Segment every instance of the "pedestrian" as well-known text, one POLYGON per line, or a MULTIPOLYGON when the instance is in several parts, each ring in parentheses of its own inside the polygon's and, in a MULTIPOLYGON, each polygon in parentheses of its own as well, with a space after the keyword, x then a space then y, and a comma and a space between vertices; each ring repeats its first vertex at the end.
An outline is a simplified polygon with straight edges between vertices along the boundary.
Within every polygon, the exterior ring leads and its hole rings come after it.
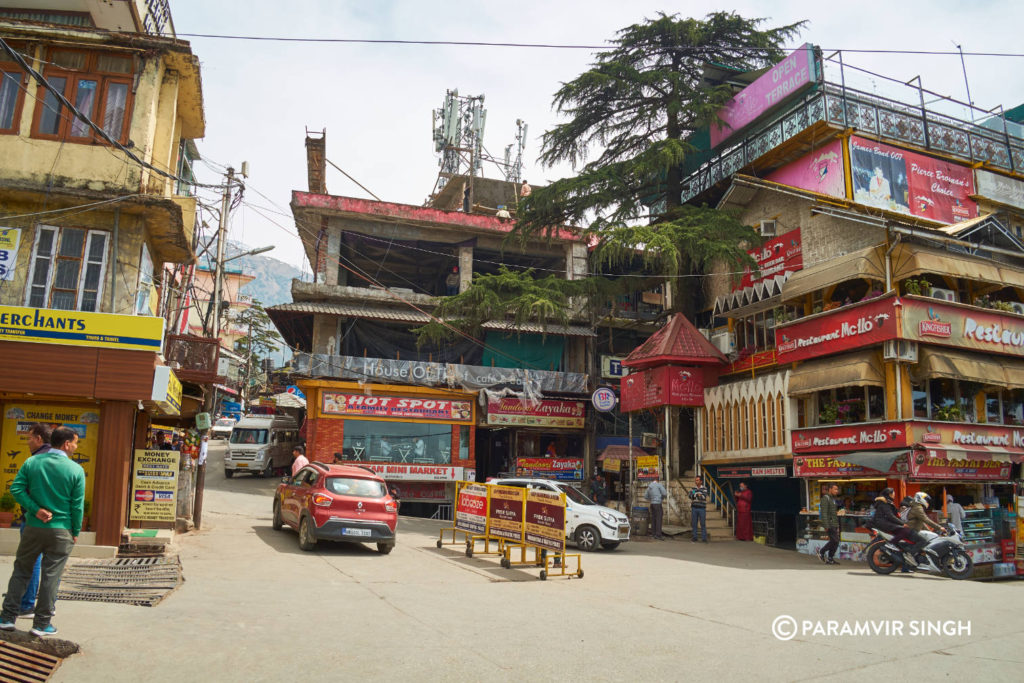
POLYGON ((292 453, 293 457, 291 472, 293 477, 304 467, 308 465, 309 461, 305 455, 303 446, 295 446, 292 453))
POLYGON ((81 530, 84 503, 85 473, 81 466, 71 459, 78 445, 78 435, 73 429, 61 426, 51 432, 50 449, 29 458, 19 470, 10 489, 28 517, 28 523, 17 550, 12 573, 0 615, 0 630, 13 631, 21 600, 29 581, 36 557, 42 553, 41 577, 31 634, 38 636, 49 636, 57 633, 57 629, 50 623, 54 612, 54 603, 63 569, 81 530))
POLYGON ((698 542, 698 525, 701 529, 704 543, 708 542, 707 528, 706 523, 706 505, 709 495, 708 489, 702 483, 701 477, 697 476, 694 481, 694 486, 689 493, 689 497, 691 502, 692 542, 698 542))
POLYGON ((460 275, 458 266, 453 266, 451 271, 447 276, 445 280, 446 290, 446 296, 453 296, 459 294, 460 284, 460 275))
POLYGON ((753 541, 752 506, 752 491, 747 487, 746 483, 741 481, 739 484, 739 491, 734 495, 737 512, 735 536, 739 541, 753 541))
POLYGON ((332 457, 333 457, 333 464, 344 464, 344 455, 340 452, 335 452, 332 457))
POLYGON ((964 508, 958 503, 956 503, 952 495, 947 495, 947 508, 948 522, 958 533, 963 534, 963 520, 965 516, 964 508))
POLYGON ((605 505, 608 498, 606 484, 602 476, 595 474, 592 479, 591 487, 590 488, 591 498, 600 505, 605 505))
POLYGON ((839 486, 833 483, 821 497, 819 509, 819 515, 820 523, 826 530, 829 540, 817 553, 823 563, 835 565, 839 563, 835 561, 835 553, 839 546, 840 534, 836 497, 839 492, 839 486))
POLYGON ((650 504, 651 519, 652 525, 652 537, 658 540, 665 540, 662 531, 663 509, 663 501, 667 496, 667 492, 664 486, 660 481, 659 475, 655 473, 654 478, 647 487, 646 496, 650 504))
POLYGON ((172 444, 168 442, 166 436, 165 432, 161 431, 156 431, 156 440, 155 449, 160 450, 172 450, 172 444))
MULTIPOLYGON (((36 558, 31 577, 21 601, 19 616, 24 617, 33 616, 40 579, 42 556, 40 553, 36 558)), ((50 450, 51 426, 41 423, 35 423, 30 426, 27 441, 32 456, 50 450)), ((22 517, 21 532, 22 537, 27 523, 27 514, 22 517)))

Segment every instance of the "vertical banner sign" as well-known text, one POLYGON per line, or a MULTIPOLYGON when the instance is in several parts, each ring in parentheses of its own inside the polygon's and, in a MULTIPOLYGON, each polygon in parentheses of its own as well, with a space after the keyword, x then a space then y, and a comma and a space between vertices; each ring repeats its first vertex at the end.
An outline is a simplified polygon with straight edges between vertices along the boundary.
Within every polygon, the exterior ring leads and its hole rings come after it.
POLYGON ((535 490, 527 490, 526 498, 525 543, 558 552, 563 552, 565 543, 565 498, 564 494, 535 490))
POLYGON ((458 491, 455 519, 455 527, 460 530, 477 535, 485 534, 487 530, 488 489, 484 484, 467 483, 458 491))
POLYGON ((179 468, 180 454, 176 451, 152 450, 140 449, 135 451, 133 472, 132 498, 129 504, 129 519, 135 521, 175 522, 177 482, 179 468))
POLYGON ((21 230, 20 229, 0 228, 0 281, 8 281, 12 279, 16 268, 16 263, 21 230))
POLYGON ((514 541, 523 541, 523 519, 525 495, 526 490, 521 488, 494 485, 490 485, 489 514, 489 536, 514 541))
POLYGON ((20 467, 31 454, 27 440, 30 427, 35 423, 42 423, 52 427, 65 426, 75 431, 79 438, 77 450, 71 458, 83 467, 86 477, 85 500, 91 501, 97 451, 100 411, 99 407, 94 405, 35 404, 26 403, 9 403, 4 405, 3 421, 1 442, 3 467, 1 492, 9 489, 20 467))

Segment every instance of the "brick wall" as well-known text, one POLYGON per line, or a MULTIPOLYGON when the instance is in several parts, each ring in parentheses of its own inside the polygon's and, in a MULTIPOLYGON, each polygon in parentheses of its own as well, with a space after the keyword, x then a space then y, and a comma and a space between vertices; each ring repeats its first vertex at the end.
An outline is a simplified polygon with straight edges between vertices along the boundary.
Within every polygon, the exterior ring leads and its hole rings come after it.
POLYGON ((342 451, 344 428, 344 420, 335 418, 312 418, 310 422, 310 430, 307 439, 307 456, 310 461, 333 462, 333 453, 342 451))

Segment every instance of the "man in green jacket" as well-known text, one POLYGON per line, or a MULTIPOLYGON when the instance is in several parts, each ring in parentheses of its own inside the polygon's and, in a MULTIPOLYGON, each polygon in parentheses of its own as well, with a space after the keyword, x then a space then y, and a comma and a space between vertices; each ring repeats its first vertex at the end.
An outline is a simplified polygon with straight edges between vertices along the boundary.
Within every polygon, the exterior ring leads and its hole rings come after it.
POLYGON ((819 517, 821 525, 826 529, 829 539, 825 546, 818 553, 820 560, 827 564, 837 565, 835 558, 835 553, 838 548, 840 539, 840 533, 836 497, 839 492, 838 484, 831 484, 826 493, 822 494, 820 501, 819 517))
POLYGON ((85 485, 85 474, 81 466, 70 459, 78 444, 78 433, 67 427, 60 427, 52 431, 50 449, 32 456, 20 468, 10 489, 15 498, 25 512, 26 524, 17 552, 12 574, 0 614, 0 630, 14 630, 21 597, 31 576, 35 558, 42 554, 42 569, 33 625, 29 632, 37 636, 53 635, 58 631, 51 623, 56 595, 63 569, 81 530, 85 485))

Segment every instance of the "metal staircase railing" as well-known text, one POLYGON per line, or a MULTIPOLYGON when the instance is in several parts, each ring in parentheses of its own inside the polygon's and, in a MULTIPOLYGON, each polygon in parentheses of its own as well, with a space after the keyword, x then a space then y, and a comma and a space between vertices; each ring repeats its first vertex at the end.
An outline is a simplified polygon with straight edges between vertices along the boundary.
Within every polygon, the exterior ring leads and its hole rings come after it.
POLYGON ((706 470, 702 470, 700 476, 708 489, 710 502, 715 504, 722 517, 726 519, 730 527, 735 531, 736 511, 735 506, 729 497, 716 480, 711 477, 706 470))

